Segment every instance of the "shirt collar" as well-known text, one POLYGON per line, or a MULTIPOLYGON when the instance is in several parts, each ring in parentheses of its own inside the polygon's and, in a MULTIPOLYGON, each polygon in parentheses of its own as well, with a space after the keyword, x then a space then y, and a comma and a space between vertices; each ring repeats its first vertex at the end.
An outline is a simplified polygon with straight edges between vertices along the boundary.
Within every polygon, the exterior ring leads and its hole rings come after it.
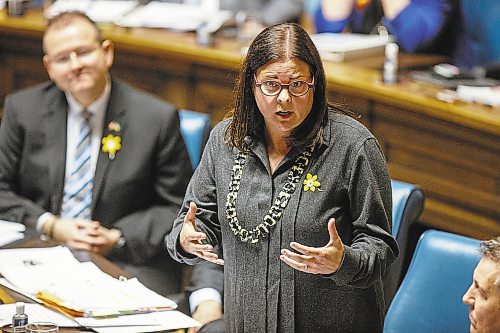
MULTIPOLYGON (((104 117, 111 91, 111 84, 108 79, 103 92, 94 102, 92 102, 86 109, 93 117, 97 115, 104 117)), ((68 104, 68 112, 74 115, 78 114, 84 107, 69 93, 67 92, 65 93, 68 104)))

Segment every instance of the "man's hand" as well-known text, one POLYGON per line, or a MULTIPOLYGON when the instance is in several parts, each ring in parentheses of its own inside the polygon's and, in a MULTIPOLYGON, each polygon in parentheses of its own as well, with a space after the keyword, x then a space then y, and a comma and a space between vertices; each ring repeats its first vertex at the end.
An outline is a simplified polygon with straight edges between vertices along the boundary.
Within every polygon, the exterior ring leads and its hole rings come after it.
POLYGON ((119 239, 122 235, 121 231, 113 228, 109 229, 102 226, 98 228, 98 236, 96 237, 100 237, 105 240, 103 244, 93 246, 92 251, 100 254, 104 256, 108 254, 110 251, 116 247, 119 239))
MULTIPOLYGON (((211 300, 206 300, 208 301, 201 302, 196 308, 195 312, 192 314, 192 318, 199 322, 203 325, 218 319, 222 318, 223 313, 222 312, 222 306, 219 302, 211 300)), ((188 330, 188 333, 197 333, 200 327, 193 327, 188 330)))
POLYGON ((50 229, 50 233, 49 233, 53 240, 62 243, 68 247, 77 250, 84 250, 99 253, 98 251, 106 245, 108 241, 104 236, 102 231, 100 231, 101 226, 99 222, 81 219, 73 219, 57 218, 46 228, 50 229))

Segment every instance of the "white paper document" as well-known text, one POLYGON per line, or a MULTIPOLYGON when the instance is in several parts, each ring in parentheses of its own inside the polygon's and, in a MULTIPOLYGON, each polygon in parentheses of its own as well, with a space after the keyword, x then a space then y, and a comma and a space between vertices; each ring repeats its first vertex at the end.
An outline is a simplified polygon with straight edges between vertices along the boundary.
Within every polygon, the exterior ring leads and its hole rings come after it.
MULTIPOLYGON (((96 22, 103 22, 114 23, 133 10, 138 6, 138 2, 130 0, 96 0, 98 1, 93 1, 91 6, 87 9, 86 13, 90 18, 96 22)), ((71 1, 75 0, 68 0, 71 1)))
POLYGON ((51 303, 75 316, 104 316, 141 313, 162 310, 173 309, 177 307, 176 303, 147 288, 135 278, 123 281, 116 279, 100 270, 96 265, 91 262, 80 263, 67 248, 59 246, 50 248, 29 248, 0 250, 0 272, 7 280, 24 293, 34 295, 46 302, 51 303))
MULTIPOLYGON (((116 279, 102 271, 92 262, 79 262, 66 247, 59 246, 50 248, 28 248, 0 250, 0 272, 5 278, 0 282, 25 294, 35 295, 47 305, 71 314, 75 321, 36 304, 27 304, 27 311, 30 321, 41 320, 57 322, 60 326, 77 326, 94 327, 99 332, 134 332, 150 332, 200 326, 198 322, 178 311, 172 310, 178 307, 176 303, 147 288, 135 278, 129 279, 116 279)), ((0 307, 0 319, 10 323, 16 308, 0 307)))
POLYGON ((58 265, 62 266, 67 265, 76 265, 80 263, 73 255, 68 248, 61 246, 53 246, 55 247, 37 248, 27 248, 5 249, 0 250, 0 272, 6 269, 11 269, 19 267, 28 267, 52 265, 58 265))
POLYGON ((36 299, 36 295, 30 294, 25 291, 20 289, 11 283, 6 279, 4 278, 0 278, 0 285, 1 285, 28 298, 37 303, 42 303, 42 301, 37 298, 36 299))
POLYGON ((323 58, 330 61, 339 62, 367 57, 382 55, 384 55, 385 45, 394 39, 388 35, 375 35, 352 33, 320 33, 318 34, 313 34, 311 38, 323 58))
POLYGON ((117 21, 125 15, 132 11, 138 5, 138 1, 126 0, 77 0, 79 1, 71 0, 58 0, 51 5, 45 13, 46 17, 52 17, 64 11, 81 11, 90 17, 93 21, 111 23, 117 21))
POLYGON ((9 244, 13 242, 25 238, 23 233, 26 229, 24 225, 20 223, 0 220, 0 247, 9 244))
MULTIPOLYGON (((132 333, 143 332, 155 332, 159 331, 201 326, 201 324, 190 317, 176 310, 156 312, 144 314, 128 315, 120 316, 109 318, 101 318, 81 317, 71 318, 60 313, 47 308, 38 304, 25 303, 25 310, 30 322, 39 321, 47 321, 55 323, 61 327, 76 327, 81 326, 86 327, 90 327, 99 332, 120 333, 128 332, 132 333)), ((15 304, 5 304, 0 306, 0 326, 12 323, 12 317, 15 312, 15 304)))
POLYGON ((66 307, 84 312, 88 316, 104 316, 125 314, 155 311, 163 309, 172 309, 177 307, 176 303, 171 300, 166 298, 147 288, 136 279, 130 279, 126 281, 121 281, 110 276, 100 270, 91 262, 81 264, 77 271, 72 274, 60 274, 57 278, 51 279, 55 282, 44 289, 49 294, 63 300, 66 307))
POLYGON ((159 331, 201 326, 201 324, 190 317, 176 310, 169 311, 165 311, 117 317, 115 318, 104 319, 86 318, 74 318, 81 326, 90 327, 99 332, 108 333, 120 333, 128 332, 132 333, 143 332, 155 332, 159 331))
MULTIPOLYGON (((34 304, 26 303, 25 306, 25 312, 28 316, 29 321, 32 322, 38 321, 51 322, 55 323, 59 326, 70 327, 79 327, 78 323, 72 319, 57 312, 51 310, 38 304, 34 304)), ((4 304, 0 306, 0 326, 12 323, 12 316, 16 313, 16 308, 15 304, 4 304)))
POLYGON ((181 31, 193 31, 203 24, 216 19, 222 22, 230 18, 232 15, 230 11, 222 10, 214 10, 210 11, 204 10, 201 6, 154 1, 150 1, 146 6, 139 7, 115 23, 121 26, 132 27, 166 28, 181 31))
POLYGON ((0 250, 0 272, 8 281, 21 290, 29 294, 34 295, 40 290, 48 288, 54 283, 53 278, 62 271, 70 272, 75 271, 70 267, 78 267, 80 263, 67 248, 60 246, 56 247, 40 248, 30 248, 8 249, 0 250))
POLYGON ((475 102, 496 107, 500 106, 500 86, 494 87, 478 87, 459 85, 456 90, 458 98, 465 101, 470 102, 475 102))
POLYGON ((44 13, 45 16, 49 18, 54 16, 62 12, 71 11, 78 11, 85 12, 89 9, 92 2, 91 0, 80 0, 76 1, 68 0, 58 0, 53 3, 44 13))

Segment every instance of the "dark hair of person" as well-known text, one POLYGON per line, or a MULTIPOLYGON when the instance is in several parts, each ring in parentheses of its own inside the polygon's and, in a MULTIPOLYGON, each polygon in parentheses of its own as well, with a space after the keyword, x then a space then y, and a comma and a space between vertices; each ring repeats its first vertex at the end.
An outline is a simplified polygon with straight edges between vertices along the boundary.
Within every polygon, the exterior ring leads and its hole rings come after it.
POLYGON ((237 80, 235 90, 236 96, 234 104, 225 118, 232 118, 225 132, 225 142, 243 151, 249 151, 247 136, 254 140, 264 137, 264 121, 256 103, 254 93, 255 81, 254 76, 259 68, 271 62, 287 59, 297 59, 307 63, 314 80, 313 101, 312 110, 303 122, 291 132, 290 136, 286 138, 288 146, 304 146, 317 143, 321 141, 324 126, 328 118, 328 110, 344 113, 353 116, 354 114, 347 110, 329 103, 326 94, 326 82, 324 70, 319 53, 307 32, 296 23, 280 23, 266 28, 254 39, 249 48, 237 80))
MULTIPOLYGON (((78 20, 86 21, 91 24, 94 28, 96 35, 97 41, 101 42, 102 40, 101 34, 99 29, 95 22, 90 19, 86 14, 80 11, 66 11, 58 14, 52 17, 47 20, 46 28, 43 35, 42 41, 45 41, 45 37, 49 31, 56 29, 61 29, 66 27, 78 20)), ((43 42, 42 47, 45 54, 48 51, 45 48, 45 43, 43 42)))

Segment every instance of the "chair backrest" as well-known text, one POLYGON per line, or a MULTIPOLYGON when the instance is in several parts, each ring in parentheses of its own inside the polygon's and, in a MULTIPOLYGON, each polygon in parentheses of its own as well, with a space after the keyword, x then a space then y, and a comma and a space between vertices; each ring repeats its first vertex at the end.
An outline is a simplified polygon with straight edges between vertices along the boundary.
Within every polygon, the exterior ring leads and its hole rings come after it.
POLYGON ((391 180, 393 205, 392 210, 392 233, 398 242, 404 242, 406 237, 408 236, 407 227, 417 221, 423 211, 424 205, 424 197, 423 193, 419 187, 413 184, 395 180, 391 180))
POLYGON ((478 240, 446 232, 434 230, 427 230, 422 235, 419 240, 408 271, 390 306, 385 319, 384 333, 435 333, 440 332, 469 333, 468 307, 462 303, 462 297, 472 281, 473 272, 481 257, 478 250, 480 241, 478 240))
POLYGON ((408 183, 395 180, 391 180, 393 205, 392 210, 392 236, 396 239, 400 249, 400 253, 398 257, 389 268, 386 272, 383 279, 384 285, 384 294, 387 308, 394 296, 404 276, 404 267, 405 267, 411 225, 417 222, 424 208, 424 194, 418 186, 408 183))
POLYGON ((194 169, 196 168, 199 162, 211 128, 211 123, 209 115, 202 113, 186 110, 179 110, 180 124, 180 128, 181 134, 185 142, 188 152, 190 160, 194 169))

